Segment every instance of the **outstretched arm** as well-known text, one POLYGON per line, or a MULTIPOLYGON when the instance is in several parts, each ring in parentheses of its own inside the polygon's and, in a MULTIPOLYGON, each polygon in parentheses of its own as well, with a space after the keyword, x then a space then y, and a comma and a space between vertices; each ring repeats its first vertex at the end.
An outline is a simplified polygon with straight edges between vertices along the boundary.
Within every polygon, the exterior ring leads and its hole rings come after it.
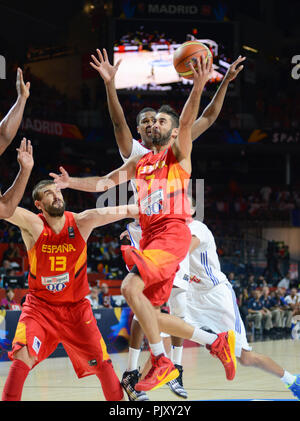
POLYGON ((34 163, 33 160, 33 155, 32 148, 30 140, 27 141, 24 137, 21 142, 20 146, 17 150, 18 154, 17 158, 20 166, 19 172, 13 184, 0 198, 0 218, 6 218, 11 217, 22 198, 34 163))
POLYGON ((200 100, 204 87, 210 76, 212 69, 212 61, 207 60, 206 63, 202 55, 198 58, 196 68, 190 61, 190 66, 193 72, 193 79, 194 83, 190 94, 184 106, 180 116, 179 122, 178 135, 174 143, 175 154, 179 160, 187 158, 190 156, 192 148, 192 141, 191 132, 192 126, 197 116, 199 108, 200 100))
POLYGON ((125 182, 135 177, 135 173, 136 165, 141 156, 134 156, 119 168, 104 176, 86 177, 81 178, 77 177, 70 177, 66 170, 62 167, 59 168, 61 172, 60 174, 50 173, 49 175, 53 177, 54 181, 59 189, 63 189, 68 188, 89 192, 102 192, 125 182))
POLYGON ((15 136, 21 123, 27 99, 31 93, 29 92, 30 86, 30 82, 24 83, 22 70, 19 67, 17 71, 16 87, 18 96, 16 101, 8 113, 0 123, 0 154, 1 156, 7 147, 8 147, 15 136))
POLYGON ((233 62, 229 68, 223 80, 213 98, 205 109, 202 114, 194 123, 192 129, 192 140, 195 140, 204 132, 215 122, 219 115, 222 108, 229 84, 229 83, 235 79, 244 66, 240 64, 247 58, 245 57, 239 56, 238 59, 233 62))
POLYGON ((78 214, 74 214, 76 222, 81 234, 86 241, 93 229, 97 227, 112 223, 122 219, 129 218, 136 218, 138 214, 138 205, 123 205, 121 206, 111 207, 107 207, 94 209, 90 209, 82 212, 78 214))
POLYGON ((96 49, 98 57, 97 59, 94 55, 91 56, 94 61, 89 63, 101 76, 105 84, 109 111, 112 122, 114 128, 114 132, 119 149, 123 156, 127 158, 130 156, 132 148, 132 134, 127 123, 122 107, 119 101, 115 85, 115 76, 121 61, 120 59, 114 66, 110 64, 106 49, 103 49, 103 56, 99 49, 96 49))

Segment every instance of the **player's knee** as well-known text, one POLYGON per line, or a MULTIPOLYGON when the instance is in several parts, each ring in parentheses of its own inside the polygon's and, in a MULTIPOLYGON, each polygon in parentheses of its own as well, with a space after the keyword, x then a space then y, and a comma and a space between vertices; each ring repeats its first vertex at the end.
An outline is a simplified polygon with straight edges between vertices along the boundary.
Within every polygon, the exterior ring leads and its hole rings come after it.
POLYGON ((171 314, 179 318, 184 319, 185 318, 186 308, 186 291, 182 290, 178 288, 179 289, 173 289, 171 293, 169 301, 170 309, 170 314, 171 314))
POLYGON ((32 368, 35 363, 35 358, 29 354, 28 350, 26 346, 23 346, 23 347, 14 353, 14 358, 15 360, 19 360, 26 364, 29 368, 30 369, 32 368))
POLYGON ((138 295, 140 293, 141 293, 144 287, 143 283, 139 278, 139 277, 135 275, 129 274, 125 279, 122 284, 120 289, 122 294, 128 303, 132 302, 138 295))
POLYGON ((256 354, 251 351, 248 351, 242 350, 241 355, 239 358, 239 361, 242 366, 248 367, 253 366, 255 365, 256 355, 256 354))

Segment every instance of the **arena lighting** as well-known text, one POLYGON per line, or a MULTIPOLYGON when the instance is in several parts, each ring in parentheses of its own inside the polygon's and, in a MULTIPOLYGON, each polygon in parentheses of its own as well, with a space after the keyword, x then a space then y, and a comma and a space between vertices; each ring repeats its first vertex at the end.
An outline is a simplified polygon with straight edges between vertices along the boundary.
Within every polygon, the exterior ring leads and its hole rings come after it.
POLYGON ((258 53, 258 50, 254 48, 244 45, 241 47, 245 50, 250 51, 256 53, 258 53))

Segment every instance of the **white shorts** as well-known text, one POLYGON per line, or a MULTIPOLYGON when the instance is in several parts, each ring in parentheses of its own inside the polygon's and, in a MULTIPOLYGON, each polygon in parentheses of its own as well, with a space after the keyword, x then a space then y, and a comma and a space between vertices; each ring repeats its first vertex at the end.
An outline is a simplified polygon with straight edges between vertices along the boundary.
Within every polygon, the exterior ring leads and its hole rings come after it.
POLYGON ((199 328, 208 328, 217 333, 234 330, 236 337, 235 355, 240 358, 242 349, 249 351, 252 349, 249 345, 247 340, 245 328, 238 309, 235 292, 229 282, 224 282, 214 287, 207 291, 201 291, 190 282, 190 287, 187 292, 186 315, 185 319, 187 323, 199 328))

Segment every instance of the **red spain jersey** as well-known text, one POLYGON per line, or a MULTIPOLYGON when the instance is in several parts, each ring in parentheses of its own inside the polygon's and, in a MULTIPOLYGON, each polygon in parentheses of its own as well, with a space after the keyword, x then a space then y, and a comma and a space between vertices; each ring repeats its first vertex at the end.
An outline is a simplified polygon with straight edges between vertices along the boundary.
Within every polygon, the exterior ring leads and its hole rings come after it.
POLYGON ((65 211, 65 223, 63 228, 58 235, 51 228, 42 214, 37 215, 43 220, 44 228, 41 234, 32 249, 28 251, 29 265, 29 274, 28 278, 29 286, 29 292, 35 296, 44 300, 52 304, 76 303, 90 293, 87 275, 87 246, 79 231, 72 213, 65 211))
POLYGON ((177 160, 172 150, 171 146, 156 154, 150 152, 141 158, 137 165, 136 172, 136 178, 138 193, 139 215, 139 220, 142 230, 146 231, 154 225, 159 225, 169 220, 185 222, 190 218, 190 206, 187 196, 187 192, 190 178, 190 174, 185 171, 177 160))

